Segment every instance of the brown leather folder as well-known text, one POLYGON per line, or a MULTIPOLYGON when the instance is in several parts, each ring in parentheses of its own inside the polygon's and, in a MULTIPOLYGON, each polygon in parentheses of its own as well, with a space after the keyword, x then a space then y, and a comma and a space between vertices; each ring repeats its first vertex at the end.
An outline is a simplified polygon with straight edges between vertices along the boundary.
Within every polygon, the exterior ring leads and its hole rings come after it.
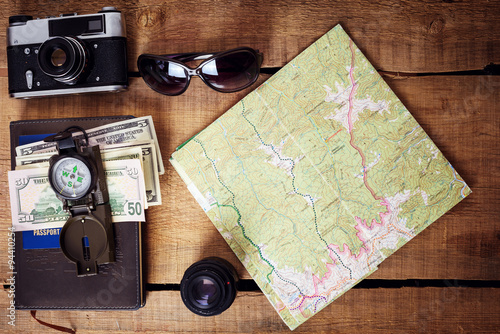
MULTIPOLYGON (((144 306, 145 302, 143 285, 141 237, 142 224, 138 222, 113 223, 115 242, 116 261, 111 263, 98 265, 98 275, 81 277, 76 276, 76 266, 64 256, 60 248, 38 249, 24 249, 23 244, 23 232, 15 232, 15 308, 33 310, 42 309, 55 309, 108 310, 113 309, 134 310, 144 306)), ((15 121, 10 123, 11 149, 11 168, 15 169, 15 149, 19 144, 19 137, 26 136, 49 134, 59 132, 72 125, 77 125, 86 129, 131 118, 134 116, 119 116, 113 117, 78 118, 15 121)))

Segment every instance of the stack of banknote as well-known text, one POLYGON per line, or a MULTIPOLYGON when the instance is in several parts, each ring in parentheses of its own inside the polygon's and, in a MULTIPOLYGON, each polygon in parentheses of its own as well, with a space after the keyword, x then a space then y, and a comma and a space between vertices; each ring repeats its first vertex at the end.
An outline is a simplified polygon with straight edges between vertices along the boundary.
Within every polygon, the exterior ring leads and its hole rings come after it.
MULTIPOLYGON (((159 183, 159 176, 165 172, 152 117, 148 116, 113 123, 91 129, 86 130, 90 146, 99 145, 107 182, 113 222, 134 221, 145 221, 144 210, 135 210, 135 206, 129 203, 141 203, 137 206, 146 209, 151 206, 161 205, 161 195, 159 183), (120 170, 125 172, 121 173, 115 172, 120 170)), ((54 142, 46 142, 40 141, 16 147, 16 171, 9 171, 9 184, 13 226, 18 231, 62 227, 68 218, 68 213, 62 210, 62 202, 57 198, 48 181, 49 159, 58 152, 54 142)), ((83 136, 81 132, 74 132, 73 137, 83 136)))

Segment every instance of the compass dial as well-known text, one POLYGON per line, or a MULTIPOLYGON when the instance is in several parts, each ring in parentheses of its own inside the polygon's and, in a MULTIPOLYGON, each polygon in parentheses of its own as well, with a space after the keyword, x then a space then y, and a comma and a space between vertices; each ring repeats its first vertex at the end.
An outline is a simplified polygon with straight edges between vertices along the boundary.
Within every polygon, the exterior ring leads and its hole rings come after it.
POLYGON ((52 167, 50 175, 52 186, 58 195, 62 196, 63 198, 76 200, 81 198, 88 194, 92 185, 92 173, 89 165, 85 161, 72 157, 65 157, 56 161, 52 167))

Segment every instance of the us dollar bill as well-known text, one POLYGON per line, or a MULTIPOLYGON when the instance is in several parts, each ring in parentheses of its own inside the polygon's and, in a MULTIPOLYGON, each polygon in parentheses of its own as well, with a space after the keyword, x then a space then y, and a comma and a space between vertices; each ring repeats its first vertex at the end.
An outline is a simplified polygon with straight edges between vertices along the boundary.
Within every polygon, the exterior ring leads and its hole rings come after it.
MULTIPOLYGON (((63 209, 63 204, 57 197, 49 183, 48 176, 48 167, 9 171, 8 174, 12 219, 13 226, 16 231, 20 231, 62 227, 70 216, 63 209)), ((113 222, 140 221, 145 221, 145 195, 144 178, 139 160, 120 160, 103 162, 109 194, 113 222)))
POLYGON ((48 168, 49 166, 49 162, 47 161, 43 162, 41 162, 29 164, 23 165, 17 165, 15 168, 15 170, 19 170, 37 168, 48 168))
MULTIPOLYGON (((125 147, 123 148, 117 148, 106 150, 101 151, 101 156, 103 163, 110 161, 117 161, 122 160, 135 159, 139 161, 141 169, 143 173, 143 177, 145 177, 144 168, 143 169, 142 149, 139 147, 125 147)), ((145 205, 145 209, 149 208, 149 203, 147 202, 147 198, 146 194, 148 193, 147 187, 145 185, 145 191, 144 196, 146 200, 145 205)))
MULTIPOLYGON (((115 148, 111 148, 107 151, 105 146, 101 151, 101 158, 103 161, 133 159, 138 159, 142 161, 142 149, 134 147, 129 149, 129 147, 115 148)), ((49 162, 50 158, 56 154, 56 152, 48 152, 36 154, 16 157, 16 166, 23 166, 34 165, 46 162, 49 162)))
POLYGON ((101 157, 102 161, 110 161, 123 160, 136 159, 140 161, 142 166, 142 151, 139 147, 133 146, 135 147, 129 147, 117 148, 106 150, 101 150, 101 157))
MULTIPOLYGON (((121 143, 128 143, 136 141, 153 140, 157 157, 157 168, 160 175, 164 174, 165 170, 157 138, 155 127, 151 116, 143 116, 145 117, 134 118, 101 126, 87 130, 86 131, 89 141, 89 146, 99 145, 102 149, 103 146, 121 143)), ((16 156, 18 157, 44 153, 56 152, 56 142, 49 142, 40 141, 16 147, 16 156)), ((79 138, 83 138, 82 132, 74 132, 72 137, 79 138)))
MULTIPOLYGON (((159 179, 159 174, 157 168, 157 158, 153 139, 148 141, 129 142, 103 146, 101 149, 101 156, 103 161, 133 159, 139 159, 141 162, 145 180, 147 206, 161 205, 162 202, 159 179)), ((29 168, 48 167, 48 161, 56 152, 47 152, 30 155, 16 157, 16 170, 29 168)))
POLYGON ((53 155, 57 153, 57 152, 53 151, 55 152, 49 152, 30 155, 24 156, 16 156, 16 169, 20 166, 35 165, 47 162, 47 165, 49 160, 53 155))
POLYGON ((102 161, 105 172, 106 182, 108 186, 109 198, 113 221, 121 222, 122 221, 145 221, 145 215, 144 211, 147 207, 146 194, 143 174, 140 161, 136 159, 128 160, 102 161))
MULTIPOLYGON (((104 146, 101 152, 105 154, 109 151, 124 149, 126 153, 126 150, 133 147, 139 148, 142 152, 142 164, 144 173, 146 190, 146 195, 148 206, 161 205, 162 201, 160 188, 159 175, 157 168, 157 155, 153 139, 146 141, 139 141, 131 143, 122 143, 104 146)), ((106 158, 102 159, 106 161, 106 158)))

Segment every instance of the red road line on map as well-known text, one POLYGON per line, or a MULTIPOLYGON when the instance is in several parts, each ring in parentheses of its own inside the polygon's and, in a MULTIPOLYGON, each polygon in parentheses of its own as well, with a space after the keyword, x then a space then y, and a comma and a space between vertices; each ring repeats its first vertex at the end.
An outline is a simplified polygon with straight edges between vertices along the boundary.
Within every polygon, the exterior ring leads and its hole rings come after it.
POLYGON ((342 128, 340 129, 335 133, 327 139, 326 140, 325 142, 327 142, 336 135, 342 130, 342 128))
POLYGON ((363 181, 367 189, 368 189, 375 200, 382 200, 383 198, 376 195, 374 191, 369 185, 367 179, 366 164, 366 159, 361 149, 354 144, 354 137, 352 131, 353 127, 352 120, 352 115, 353 103, 352 99, 355 92, 357 88, 357 84, 355 83, 353 75, 355 58, 355 52, 353 48, 353 43, 350 39, 350 47, 352 55, 350 71, 349 76, 351 80, 352 88, 351 92, 349 96, 349 109, 347 117, 348 117, 348 123, 350 136, 350 140, 349 142, 352 147, 359 153, 362 159, 363 173, 363 181))
POLYGON ((351 117, 352 115, 353 102, 352 101, 353 96, 357 88, 357 84, 356 84, 353 76, 355 57, 355 53, 353 49, 353 43, 351 39, 350 41, 350 47, 352 55, 351 61, 351 65, 349 73, 350 81, 351 79, 352 89, 348 98, 349 104, 349 108, 347 118, 348 116, 348 129, 349 133, 352 133, 353 126, 351 117))
POLYGON ((371 269, 371 267, 369 263, 370 258, 372 257, 375 251, 375 241, 379 239, 383 238, 390 234, 390 231, 387 232, 387 233, 374 239, 373 238, 372 247, 372 251, 368 257, 367 260, 367 264, 370 271, 371 269))
POLYGON ((397 227, 392 224, 390 224, 387 226, 392 226, 395 230, 407 235, 411 238, 413 238, 413 236, 407 232, 397 228, 397 227))
MULTIPOLYGON (((379 239, 383 238, 389 234, 390 234, 390 232, 388 228, 388 232, 385 234, 374 239, 373 238, 372 247, 372 251, 368 257, 367 260, 367 264, 370 269, 372 267, 369 265, 369 261, 371 257, 374 253, 375 245, 375 241, 379 239)), ((413 238, 414 237, 410 234, 397 228, 391 223, 392 224, 388 224, 388 227, 391 227, 398 231, 407 235, 411 238, 413 238)))
MULTIPOLYGON (((305 300, 308 299, 319 298, 323 297, 324 299, 328 295, 334 290, 339 288, 345 282, 353 280, 353 279, 346 278, 340 282, 335 286, 331 288, 327 291, 320 294, 316 293, 314 295, 310 296, 302 296, 300 303, 298 306, 291 308, 288 309, 290 310, 295 310, 300 308, 305 300)), ((283 310, 282 308, 280 311, 283 310)))
POLYGON ((379 196, 376 195, 374 191, 369 185, 367 179, 367 174, 365 164, 366 160, 364 155, 360 149, 353 143, 354 138, 351 132, 351 138, 349 143, 350 143, 353 148, 357 150, 360 155, 362 159, 363 171, 363 181, 365 185, 365 186, 369 191, 375 200, 383 200, 383 198, 379 196))
POLYGON ((333 290, 337 289, 344 283, 348 281, 354 280, 352 279, 346 279, 348 278, 345 279, 335 286, 331 288, 326 292, 322 293, 322 295, 326 295, 325 296, 330 294, 333 290))
MULTIPOLYGON (((369 185, 367 180, 366 159, 361 149, 354 144, 354 137, 352 132, 353 128, 352 118, 353 102, 353 97, 357 87, 357 85, 354 79, 353 75, 355 59, 355 52, 352 40, 350 40, 350 49, 352 54, 351 63, 349 74, 352 86, 352 89, 349 95, 349 108, 347 118, 348 116, 348 131, 350 135, 350 144, 359 154, 361 156, 363 169, 363 181, 367 189, 368 189, 375 200, 383 200, 383 198, 376 195, 373 189, 369 185)), ((302 315, 304 315, 301 309, 300 309, 303 303, 306 299, 319 298, 323 298, 339 287, 344 283, 351 280, 346 278, 330 289, 326 292, 318 294, 317 287, 315 283, 315 291, 316 293, 311 296, 301 296, 299 305, 289 309, 292 310, 299 309, 302 315)), ((386 237, 390 232, 388 231, 387 233, 372 240, 372 245, 374 245, 377 240, 386 237)), ((369 261, 374 253, 374 247, 372 247, 372 252, 368 255, 367 264, 370 269, 369 261)), ((340 129, 327 139, 324 141, 327 142, 343 129, 340 129)), ((277 312, 280 312, 286 308, 286 306, 281 309, 277 312)), ((396 229, 392 224, 388 225, 396 229)), ((408 234, 404 231, 400 231, 400 232, 408 234)))

